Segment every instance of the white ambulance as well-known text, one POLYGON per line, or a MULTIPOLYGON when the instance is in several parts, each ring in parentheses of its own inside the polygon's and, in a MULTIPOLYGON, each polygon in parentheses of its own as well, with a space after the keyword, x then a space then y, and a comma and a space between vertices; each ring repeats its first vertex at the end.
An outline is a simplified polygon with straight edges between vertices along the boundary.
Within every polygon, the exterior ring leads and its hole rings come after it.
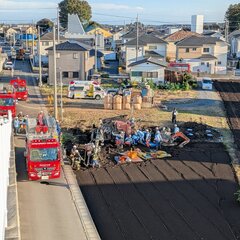
POLYGON ((94 81, 87 81, 75 80, 77 81, 72 81, 69 83, 68 90, 68 98, 74 99, 81 98, 79 99, 85 98, 89 98, 99 100, 105 97, 105 92, 98 82, 94 81))

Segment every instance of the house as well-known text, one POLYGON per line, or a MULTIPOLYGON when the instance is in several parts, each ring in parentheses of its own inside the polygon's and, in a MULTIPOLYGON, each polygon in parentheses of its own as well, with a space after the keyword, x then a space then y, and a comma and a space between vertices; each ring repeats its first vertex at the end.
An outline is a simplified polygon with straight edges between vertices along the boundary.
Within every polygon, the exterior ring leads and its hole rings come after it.
POLYGON ((218 31, 213 31, 209 30, 207 31, 205 30, 202 35, 206 37, 215 37, 220 39, 224 41, 225 39, 222 33, 218 31))
POLYGON ((17 35, 17 30, 13 29, 15 28, 9 27, 11 28, 5 29, 5 37, 8 39, 13 38, 11 37, 15 36, 16 33, 17 35))
POLYGON ((176 59, 176 43, 182 40, 191 36, 198 36, 200 37, 201 35, 197 33, 189 31, 184 30, 180 30, 176 32, 175 32, 164 37, 162 38, 168 43, 167 47, 167 51, 166 55, 168 60, 171 61, 175 61, 176 59))
MULTIPOLYGON (((56 64, 57 68, 58 76, 61 69, 62 74, 62 78, 63 84, 69 84, 70 81, 79 79, 86 80, 90 78, 94 71, 95 57, 95 51, 89 46, 80 42, 72 40, 68 40, 64 42, 56 45, 56 64)), ((49 75, 48 84, 52 85, 54 84, 53 65, 53 47, 48 48, 49 64, 49 75)), ((59 82, 59 76, 58 80, 59 82)), ((99 52, 98 55, 99 57, 99 52)))
POLYGON ((230 55, 235 58, 235 57, 240 58, 240 30, 236 30, 232 32, 228 37, 230 45, 230 55))
POLYGON ((30 26, 24 29, 21 30, 26 34, 37 34, 37 28, 33 26, 30 26))
POLYGON ((136 82, 140 82, 143 80, 152 80, 154 83, 159 84, 164 83, 164 72, 167 66, 167 63, 156 59, 151 57, 149 57, 132 63, 128 65, 128 67, 130 70, 130 75, 131 81, 136 82))
POLYGON ((88 35, 95 35, 96 33, 100 35, 104 35, 102 36, 106 39, 107 38, 111 38, 113 34, 109 32, 109 31, 105 29, 100 26, 99 26, 92 24, 88 26, 87 26, 85 30, 88 35))
POLYGON ((140 35, 138 39, 136 38, 133 39, 125 43, 126 50, 125 54, 125 58, 124 60, 126 65, 126 69, 128 72, 128 66, 133 62, 144 59, 146 57, 151 57, 160 60, 165 61, 166 59, 167 42, 160 38, 152 34, 145 34, 147 33, 140 35), (138 46, 138 52, 137 49, 137 44, 138 46))
POLYGON ((200 72, 212 74, 226 74, 227 66, 227 62, 228 44, 224 41, 220 40, 219 38, 213 37, 203 37, 191 36, 180 41, 176 44, 177 48, 177 59, 182 62, 190 64, 191 70, 193 72, 200 72))

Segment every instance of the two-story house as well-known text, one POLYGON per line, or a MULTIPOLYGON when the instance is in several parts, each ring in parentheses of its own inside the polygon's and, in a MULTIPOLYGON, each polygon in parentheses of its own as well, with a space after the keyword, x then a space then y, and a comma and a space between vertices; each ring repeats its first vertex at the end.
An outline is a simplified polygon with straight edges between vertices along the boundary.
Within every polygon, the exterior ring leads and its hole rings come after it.
MULTIPOLYGON (((70 81, 75 80, 86 80, 90 78, 94 71, 95 57, 95 51, 92 47, 80 42, 72 40, 69 40, 56 45, 56 63, 58 80, 59 82, 59 73, 62 72, 62 80, 63 84, 67 85, 70 81)), ((54 73, 53 69, 54 65, 53 51, 53 47, 47 48, 49 59, 49 73, 48 84, 53 85, 54 83, 54 73)), ((96 53, 99 55, 101 52, 96 53)))
POLYGON ((200 72, 214 74, 226 74, 227 66, 227 62, 228 44, 224 41, 218 38, 212 37, 203 37, 191 36, 193 37, 186 38, 176 44, 177 48, 176 58, 180 61, 186 63, 190 64, 191 70, 193 72, 200 72))
POLYGON ((175 61, 176 59, 176 54, 177 50, 176 43, 182 40, 191 36, 198 36, 200 37, 201 35, 197 33, 189 31, 184 30, 181 30, 177 31, 162 38, 168 43, 167 47, 167 51, 166 56, 169 61, 175 61))
POLYGON ((125 44, 126 50, 125 62, 126 66, 126 70, 128 71, 128 66, 132 63, 149 57, 156 58, 154 59, 165 61, 166 57, 167 46, 167 42, 156 36, 152 34, 145 34, 147 33, 140 35, 139 37, 129 41, 125 44), (138 50, 137 48, 138 45, 138 50))

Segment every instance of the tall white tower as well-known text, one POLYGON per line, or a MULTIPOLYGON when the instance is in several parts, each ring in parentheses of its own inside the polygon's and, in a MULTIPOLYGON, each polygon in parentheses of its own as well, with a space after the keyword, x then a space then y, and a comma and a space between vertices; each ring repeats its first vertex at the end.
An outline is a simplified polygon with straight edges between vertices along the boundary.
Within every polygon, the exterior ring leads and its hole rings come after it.
POLYGON ((204 16, 202 15, 193 15, 191 19, 191 31, 194 32, 201 34, 203 33, 203 28, 204 16))

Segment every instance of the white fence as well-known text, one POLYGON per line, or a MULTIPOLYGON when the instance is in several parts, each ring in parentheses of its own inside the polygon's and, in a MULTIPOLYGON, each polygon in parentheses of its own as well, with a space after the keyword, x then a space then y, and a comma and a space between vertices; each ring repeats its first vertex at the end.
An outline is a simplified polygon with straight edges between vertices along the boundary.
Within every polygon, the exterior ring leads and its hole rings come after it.
POLYGON ((9 114, 8 118, 6 118, 0 117, 0 240, 4 240, 5 236, 5 229, 7 226, 7 199, 9 180, 9 171, 10 157, 11 145, 12 123, 12 119, 10 111, 9 114))

